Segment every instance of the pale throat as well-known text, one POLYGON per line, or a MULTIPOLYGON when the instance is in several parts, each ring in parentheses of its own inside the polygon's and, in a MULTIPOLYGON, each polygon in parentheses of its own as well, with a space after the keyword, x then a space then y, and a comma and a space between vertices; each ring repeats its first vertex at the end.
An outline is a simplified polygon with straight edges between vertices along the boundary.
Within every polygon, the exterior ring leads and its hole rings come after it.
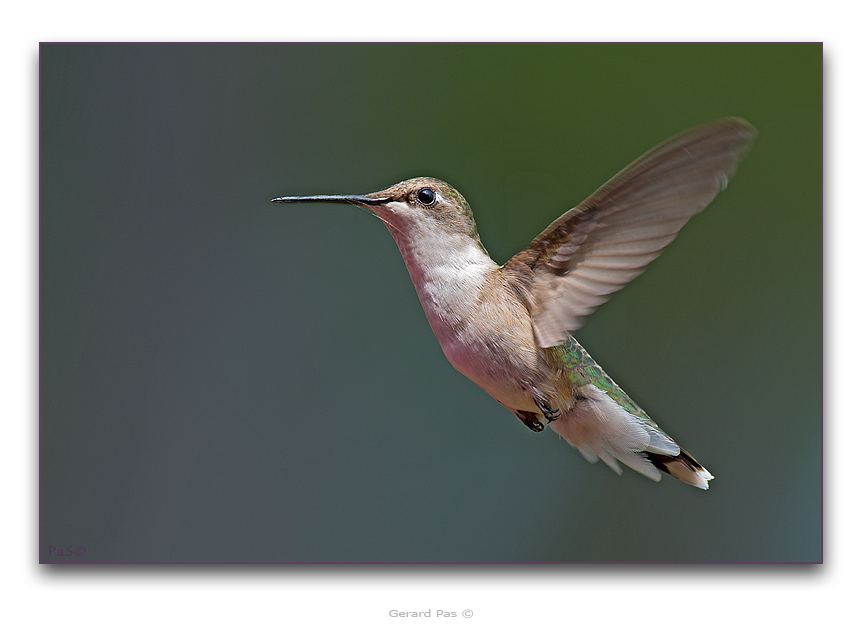
POLYGON ((497 271, 498 267, 476 241, 467 235, 442 232, 437 228, 411 228, 408 235, 400 231, 392 231, 429 321, 438 337, 464 325, 476 311, 479 301, 492 273, 497 271))

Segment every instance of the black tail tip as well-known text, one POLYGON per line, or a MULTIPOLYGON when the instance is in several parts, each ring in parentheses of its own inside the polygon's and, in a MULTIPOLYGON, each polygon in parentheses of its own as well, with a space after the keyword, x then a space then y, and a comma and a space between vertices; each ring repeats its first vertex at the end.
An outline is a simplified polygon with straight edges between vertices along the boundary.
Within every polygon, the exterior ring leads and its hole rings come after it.
POLYGON ((649 452, 644 453, 647 459, 658 469, 686 483, 704 490, 708 489, 708 481, 714 478, 711 474, 688 453, 680 447, 680 454, 672 456, 649 452))

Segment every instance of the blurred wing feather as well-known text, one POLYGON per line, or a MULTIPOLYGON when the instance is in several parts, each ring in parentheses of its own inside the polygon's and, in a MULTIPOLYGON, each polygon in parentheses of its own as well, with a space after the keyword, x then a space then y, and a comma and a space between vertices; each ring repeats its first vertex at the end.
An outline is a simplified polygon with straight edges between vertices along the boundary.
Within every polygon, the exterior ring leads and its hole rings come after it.
POLYGON ((728 118, 690 129, 656 147, 628 166, 583 202, 560 217, 502 268, 509 284, 531 309, 536 340, 545 348, 564 341, 568 332, 580 328, 586 316, 644 270, 647 264, 658 256, 690 218, 704 208, 726 186, 756 135, 755 129, 743 119, 728 118))

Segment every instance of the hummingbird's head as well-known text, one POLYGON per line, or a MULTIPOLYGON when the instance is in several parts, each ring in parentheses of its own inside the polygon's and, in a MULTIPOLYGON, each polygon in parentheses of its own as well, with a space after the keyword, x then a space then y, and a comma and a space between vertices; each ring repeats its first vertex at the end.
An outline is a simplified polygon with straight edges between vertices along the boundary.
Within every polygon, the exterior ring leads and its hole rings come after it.
POLYGON ((420 228, 428 228, 454 234, 464 234, 478 241, 478 235, 471 208, 465 198, 453 187, 444 181, 428 177, 420 177, 401 182, 381 191, 368 194, 367 197, 381 203, 365 205, 388 223, 393 222, 395 226, 411 229, 420 228))
POLYGON ((306 202, 315 201, 346 202, 366 207, 375 213, 387 226, 398 241, 411 240, 432 240, 443 237, 469 237, 482 247, 471 209, 465 198, 453 187, 444 181, 428 177, 420 177, 401 182, 383 190, 363 195, 288 196, 273 199, 272 202, 306 202))

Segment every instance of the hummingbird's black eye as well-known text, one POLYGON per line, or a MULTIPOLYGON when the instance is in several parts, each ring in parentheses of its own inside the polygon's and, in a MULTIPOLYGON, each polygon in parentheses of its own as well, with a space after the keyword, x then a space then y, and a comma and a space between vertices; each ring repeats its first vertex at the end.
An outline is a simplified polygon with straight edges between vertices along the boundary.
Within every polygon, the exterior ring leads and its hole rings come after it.
POLYGON ((426 206, 431 206, 434 202, 436 198, 434 191, 429 188, 423 188, 417 192, 417 198, 419 202, 426 206))

